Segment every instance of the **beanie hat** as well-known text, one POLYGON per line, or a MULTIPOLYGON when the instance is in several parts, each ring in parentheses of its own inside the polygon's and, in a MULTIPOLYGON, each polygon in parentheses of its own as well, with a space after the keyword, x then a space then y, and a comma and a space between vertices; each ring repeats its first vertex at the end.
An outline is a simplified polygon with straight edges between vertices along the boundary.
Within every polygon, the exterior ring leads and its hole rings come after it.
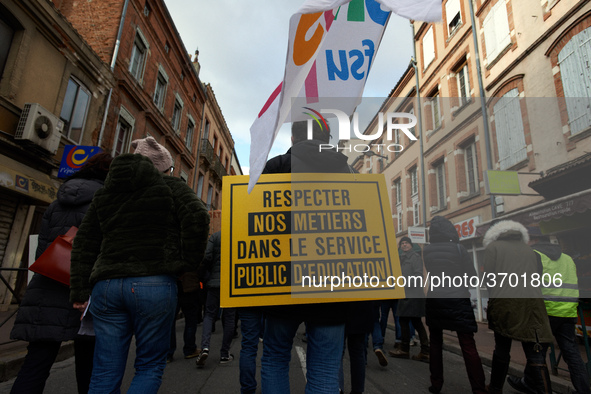
POLYGON ((152 162, 159 172, 164 173, 172 167, 172 159, 171 155, 167 149, 156 141, 153 137, 147 137, 145 138, 132 141, 131 146, 135 149, 134 153, 148 157, 152 162))
POLYGON ((405 236, 401 238, 399 242, 399 246, 400 246, 402 242, 406 241, 407 242, 411 245, 413 245, 412 241, 409 237, 405 236))

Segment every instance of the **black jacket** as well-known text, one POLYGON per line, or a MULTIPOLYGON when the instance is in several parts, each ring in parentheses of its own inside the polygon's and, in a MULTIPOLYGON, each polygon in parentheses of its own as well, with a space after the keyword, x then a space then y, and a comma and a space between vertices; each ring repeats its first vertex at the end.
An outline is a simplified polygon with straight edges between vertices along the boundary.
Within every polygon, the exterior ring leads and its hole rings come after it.
MULTIPOLYGON (((263 170, 263 174, 278 173, 300 173, 304 172, 321 173, 347 173, 351 172, 350 168, 347 163, 347 157, 335 150, 319 150, 319 146, 323 142, 315 140, 307 140, 294 144, 285 154, 270 159, 263 170)), ((345 323, 349 303, 339 303, 307 304, 270 307, 266 308, 266 313, 273 316, 301 321, 311 321, 326 324, 340 324, 345 323)))
MULTIPOLYGON (((424 248, 424 260, 425 266, 430 275, 440 277, 444 274, 449 277, 469 275, 467 277, 476 275, 472 259, 464 247, 460 244, 456 229, 450 221, 440 216, 435 216, 431 222, 429 233, 430 244, 424 248)), ((428 327, 464 332, 477 332, 477 326, 470 300, 470 294, 467 287, 457 287, 452 285, 429 290, 426 308, 426 320, 428 327)))
MULTIPOLYGON (((69 287, 39 274, 35 274, 28 286, 18 311, 14 326, 11 332, 11 338, 32 342, 41 340, 54 341, 64 341, 73 339, 79 330, 80 322, 80 312, 74 309, 69 300, 69 287)), ((48 208, 43 216, 36 254, 36 259, 44 252, 57 236, 65 234, 71 226, 79 227, 96 191, 103 186, 103 181, 78 178, 73 178, 62 184, 58 191, 57 198, 48 208)))
POLYGON ((206 286, 212 288, 220 288, 221 268, 221 232, 217 231, 209 237, 203 260, 200 265, 198 272, 199 276, 203 278, 207 277, 206 286))

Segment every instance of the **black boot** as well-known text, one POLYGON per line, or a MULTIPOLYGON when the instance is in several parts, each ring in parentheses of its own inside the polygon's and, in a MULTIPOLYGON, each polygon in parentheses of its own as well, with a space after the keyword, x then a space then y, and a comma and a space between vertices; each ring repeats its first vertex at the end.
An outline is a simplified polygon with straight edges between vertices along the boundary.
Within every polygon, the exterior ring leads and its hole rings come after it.
POLYGON ((533 393, 538 394, 552 394, 550 375, 546 364, 531 364, 527 363, 525 368, 523 382, 526 387, 533 393))
POLYGON ((508 372, 510 359, 505 360, 500 358, 495 354, 493 353, 492 365, 491 370, 491 379, 489 384, 488 389, 489 394, 494 393, 502 393, 503 386, 508 372))

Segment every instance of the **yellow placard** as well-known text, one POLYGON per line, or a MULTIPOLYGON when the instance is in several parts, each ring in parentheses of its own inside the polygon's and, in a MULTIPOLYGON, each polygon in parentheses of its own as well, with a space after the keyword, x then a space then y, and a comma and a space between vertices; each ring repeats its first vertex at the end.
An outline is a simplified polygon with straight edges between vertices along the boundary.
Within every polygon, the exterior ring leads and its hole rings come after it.
POLYGON ((379 174, 275 174, 261 176, 251 193, 247 192, 249 176, 224 176, 222 207, 221 306, 228 307, 278 305, 402 298, 405 290, 395 286, 395 280, 401 273, 389 200, 386 189, 384 176, 379 174))

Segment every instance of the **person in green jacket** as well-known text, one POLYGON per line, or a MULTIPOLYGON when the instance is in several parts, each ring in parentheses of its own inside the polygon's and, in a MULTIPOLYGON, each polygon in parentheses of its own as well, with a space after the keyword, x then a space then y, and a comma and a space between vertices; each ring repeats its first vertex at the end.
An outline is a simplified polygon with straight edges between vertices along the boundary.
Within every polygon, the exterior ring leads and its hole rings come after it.
POLYGON ((92 293, 89 310, 93 317, 96 342, 93 373, 89 393, 104 393, 119 392, 126 365, 128 351, 133 335, 136 343, 135 374, 127 393, 157 393, 162 381, 177 302, 177 276, 184 272, 196 270, 204 254, 209 228, 209 214, 195 194, 182 180, 166 175, 172 166, 171 154, 151 137, 131 142, 136 154, 122 154, 113 160, 103 188, 97 191, 75 238, 71 258, 71 282, 70 299, 76 308, 84 309, 92 293))
POLYGON ((578 394, 591 394, 589 377, 579 350, 576 340, 575 329, 578 313, 579 293, 576 266, 572 258, 566 254, 562 253, 560 245, 551 243, 548 236, 532 236, 533 248, 537 255, 537 259, 543 266, 543 282, 542 291, 551 329, 564 359, 568 366, 572 384, 578 394))

